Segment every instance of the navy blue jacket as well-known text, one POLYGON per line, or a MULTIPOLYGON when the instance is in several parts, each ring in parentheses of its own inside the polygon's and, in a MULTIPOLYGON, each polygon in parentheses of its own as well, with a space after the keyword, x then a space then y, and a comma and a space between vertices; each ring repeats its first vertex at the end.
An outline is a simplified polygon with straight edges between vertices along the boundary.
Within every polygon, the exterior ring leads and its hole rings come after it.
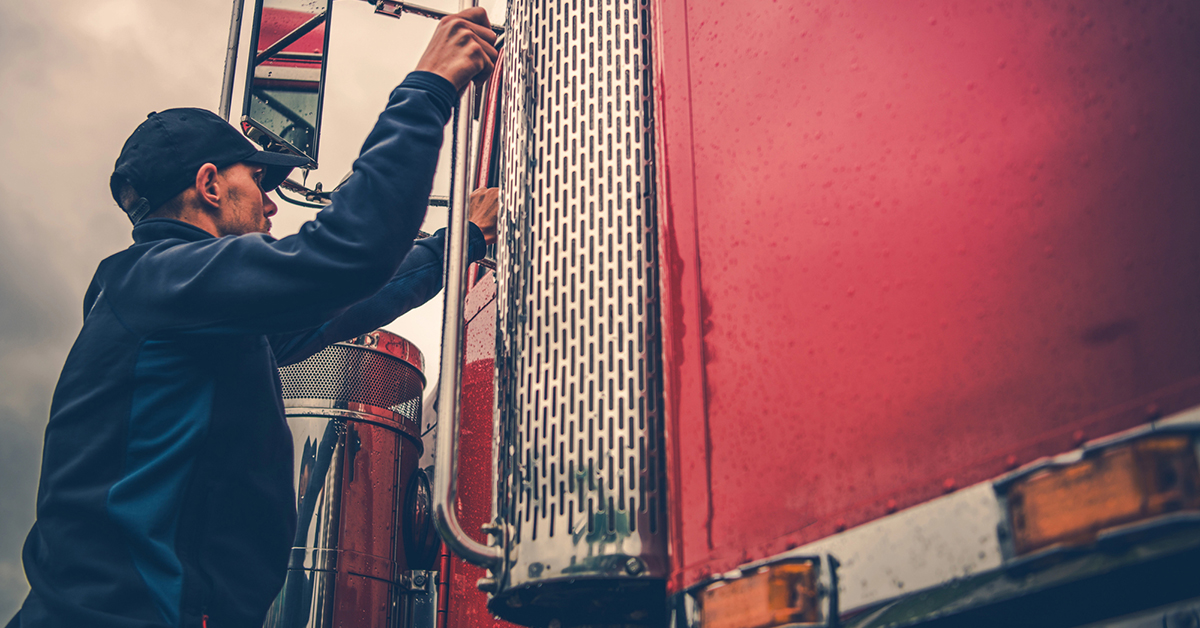
MULTIPOLYGON (((354 166, 354 174, 333 197, 333 203, 294 235, 277 240, 263 233, 217 238, 187 223, 163 219, 144 220, 133 229, 134 245, 101 262, 84 300, 84 325, 67 359, 54 394, 45 440, 35 523, 24 546, 24 563, 31 590, 14 624, 26 627, 123 627, 198 626, 205 615, 211 628, 258 627, 282 583, 296 523, 292 442, 284 417, 277 366, 302 360, 328 344, 372 331, 441 290, 443 234, 412 244, 425 211, 444 129, 456 94, 450 83, 435 75, 414 72, 393 93, 354 166)), ((483 234, 472 228, 472 258, 483 255, 483 234)))

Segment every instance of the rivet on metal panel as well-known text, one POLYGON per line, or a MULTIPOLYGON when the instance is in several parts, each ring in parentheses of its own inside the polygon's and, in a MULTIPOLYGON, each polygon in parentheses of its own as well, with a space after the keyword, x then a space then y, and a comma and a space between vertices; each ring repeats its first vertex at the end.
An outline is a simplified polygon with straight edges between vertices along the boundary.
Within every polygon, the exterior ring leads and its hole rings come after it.
POLYGON ((1078 445, 1083 443, 1085 440, 1085 433, 1081 430, 1077 430, 1073 432, 1072 437, 1073 441, 1078 445))
POLYGON ((956 487, 956 480, 953 478, 946 478, 942 485, 944 492, 952 492, 956 487))
POLYGON ((847 524, 844 518, 838 518, 835 522, 835 528, 838 532, 845 531, 847 524))
POLYGON ((1016 455, 1011 454, 1006 457, 1005 462, 1007 469, 1015 469, 1018 465, 1018 459, 1016 455))
POLYGON ((895 499, 889 499, 886 503, 886 508, 888 513, 894 513, 897 509, 897 503, 895 499))

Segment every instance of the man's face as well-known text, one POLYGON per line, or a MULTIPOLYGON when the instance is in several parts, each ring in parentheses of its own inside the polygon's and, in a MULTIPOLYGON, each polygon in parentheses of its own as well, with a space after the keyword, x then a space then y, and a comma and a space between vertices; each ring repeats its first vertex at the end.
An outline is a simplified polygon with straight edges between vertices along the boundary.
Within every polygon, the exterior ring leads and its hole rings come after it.
POLYGON ((226 191, 217 220, 218 236, 254 233, 269 233, 272 224, 269 218, 277 212, 278 208, 260 186, 265 171, 262 166, 238 163, 221 170, 220 174, 224 178, 226 191))

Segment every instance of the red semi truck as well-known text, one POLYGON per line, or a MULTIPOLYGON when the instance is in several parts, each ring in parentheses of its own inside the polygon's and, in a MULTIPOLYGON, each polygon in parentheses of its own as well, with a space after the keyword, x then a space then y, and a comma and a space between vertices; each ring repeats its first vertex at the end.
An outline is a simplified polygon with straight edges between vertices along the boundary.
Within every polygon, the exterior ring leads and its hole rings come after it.
MULTIPOLYGON (((441 627, 635 624, 684 627, 855 626, 1191 626, 1200 623, 1200 109, 1200 6, 1190 2, 842 2, 835 0, 511 0, 504 29, 502 65, 479 96, 477 135, 468 182, 502 188, 501 232, 493 265, 470 267, 461 291, 449 280, 450 324, 463 332, 441 374, 462 409, 440 407, 438 435, 458 464, 432 491, 455 506, 444 511, 447 544, 481 566, 448 555, 439 565, 441 627)), ((384 1, 376 11, 396 14, 402 3, 384 1)))

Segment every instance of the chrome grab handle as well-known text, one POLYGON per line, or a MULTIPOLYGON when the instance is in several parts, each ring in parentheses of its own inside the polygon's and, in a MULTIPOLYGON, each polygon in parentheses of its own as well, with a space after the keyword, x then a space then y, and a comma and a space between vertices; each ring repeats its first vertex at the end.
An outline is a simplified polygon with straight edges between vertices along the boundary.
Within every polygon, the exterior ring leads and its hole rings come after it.
MULTIPOLYGON (((447 224, 445 295, 441 365, 438 406, 439 428, 437 433, 433 507, 437 529, 447 545, 453 552, 469 562, 488 568, 498 568, 503 562, 503 548, 483 545, 464 533, 454 511, 457 489, 457 461, 461 375, 462 316, 465 294, 468 246, 467 216, 471 189, 470 180, 472 116, 470 112, 475 96, 474 82, 467 85, 459 105, 456 130, 457 145, 453 168, 452 210, 447 224)), ((459 11, 474 7, 477 0, 459 0, 459 11)))

